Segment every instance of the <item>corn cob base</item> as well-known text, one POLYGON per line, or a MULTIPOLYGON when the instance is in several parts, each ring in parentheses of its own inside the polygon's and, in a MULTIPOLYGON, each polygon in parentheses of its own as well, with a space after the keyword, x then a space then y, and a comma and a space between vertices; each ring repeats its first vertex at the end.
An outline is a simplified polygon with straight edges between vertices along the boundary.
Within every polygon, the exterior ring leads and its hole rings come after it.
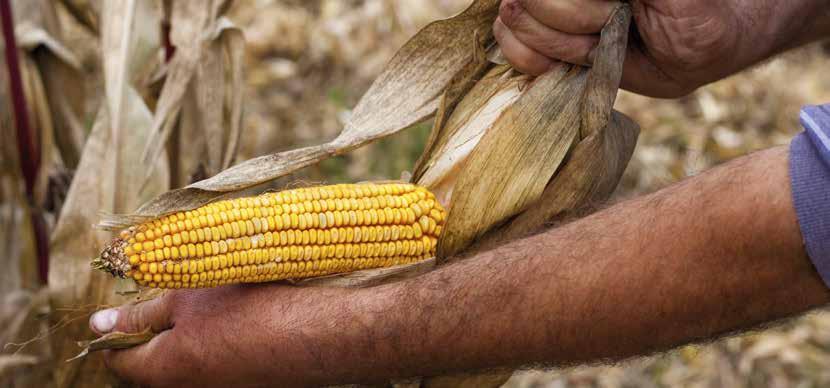
POLYGON ((106 247, 99 258, 93 260, 93 266, 116 276, 134 278, 139 285, 157 288, 185 288, 212 287, 226 284, 264 282, 285 279, 299 279, 417 262, 433 256, 446 213, 430 191, 418 186, 400 183, 381 184, 365 183, 302 188, 216 202, 197 209, 173 214, 128 228, 106 247))

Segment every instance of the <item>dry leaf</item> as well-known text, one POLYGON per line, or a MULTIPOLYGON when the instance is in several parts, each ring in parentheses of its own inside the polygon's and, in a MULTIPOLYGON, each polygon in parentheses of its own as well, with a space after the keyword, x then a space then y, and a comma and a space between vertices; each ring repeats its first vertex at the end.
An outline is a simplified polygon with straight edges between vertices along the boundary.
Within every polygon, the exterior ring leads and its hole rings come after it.
POLYGON ((415 169, 414 181, 431 189, 441 203, 446 204, 450 203, 451 194, 461 167, 494 121, 522 95, 522 90, 528 85, 529 77, 514 73, 510 66, 499 66, 492 69, 474 85, 452 111, 451 115, 444 122, 435 121, 434 142, 423 152, 424 156, 415 169))
POLYGON ((503 111, 484 136, 464 165, 454 189, 446 226, 439 242, 438 257, 448 257, 460 253, 475 239, 494 226, 523 210, 531 203, 537 200, 550 178, 555 172, 578 136, 580 115, 579 102, 572 97, 580 94, 585 85, 586 73, 567 65, 562 65, 535 79, 513 105, 503 111))
POLYGON ((83 358, 92 352, 110 349, 124 349, 140 345, 150 341, 156 335, 148 328, 143 331, 138 333, 132 333, 114 332, 108 333, 92 341, 78 342, 83 349, 80 353, 73 357, 65 361, 70 362, 83 358))
MULTIPOLYGON (((325 144, 259 157, 234 166, 212 177, 183 188, 166 193, 143 206, 136 212, 137 216, 150 218, 175 211, 196 208, 230 192, 237 191, 284 176, 332 156, 344 153, 383 137, 390 135, 426 119, 435 112, 444 89, 455 74, 470 61, 469 53, 478 31, 488 31, 497 12, 497 0, 478 0, 456 17, 431 23, 401 48, 357 105, 342 133, 334 140, 325 144)), ((137 218, 124 218, 114 217, 106 221, 107 226, 116 228, 133 224, 137 218)), ((160 101, 159 106, 169 106, 167 110, 174 110, 174 104, 160 101)), ((154 128, 164 127, 158 120, 154 128)), ((169 114, 157 111, 157 116, 169 114)))
MULTIPOLYGON (((101 17, 101 26, 106 92, 106 100, 99 112, 83 151, 78 170, 71 184, 61 218, 55 228, 52 238, 49 283, 56 312, 52 318, 55 323, 71 319, 60 334, 52 337, 56 360, 66 360, 76 352, 74 339, 88 337, 90 332, 87 323, 88 314, 98 306, 119 304, 126 300, 112 292, 115 279, 92 272, 88 262, 112 236, 107 233, 91 228, 98 219, 100 212, 129 211, 148 198, 166 190, 169 179, 165 161, 160 161, 155 167, 151 183, 141 191, 142 170, 133 167, 140 165, 141 153, 149 138, 152 115, 134 86, 136 69, 146 66, 155 56, 159 44, 157 28, 136 20, 159 20, 151 2, 132 1, 116 4, 105 1, 101 17)), ((70 364, 61 362, 55 365, 54 375, 57 386, 98 386, 112 382, 112 377, 102 365, 100 359, 85 359, 70 364)))
POLYGON ((242 63, 244 40, 241 30, 234 26, 227 18, 220 18, 216 22, 201 52, 201 59, 195 67, 195 71, 182 98, 176 131, 171 135, 175 140, 175 147, 169 148, 171 164, 177 164, 176 184, 182 186, 191 182, 190 177, 202 167, 204 175, 211 176, 230 166, 235 156, 241 129, 242 97, 243 86, 242 63))
POLYGON ((222 54, 222 42, 217 42, 226 30, 230 34, 242 35, 228 20, 220 18, 227 4, 225 0, 211 0, 207 2, 194 2, 186 1, 172 2, 170 21, 171 26, 170 41, 177 50, 167 66, 167 74, 154 117, 151 140, 144 149, 142 158, 144 165, 149 166, 159 159, 180 115, 184 102, 194 97, 196 110, 192 117, 208 138, 208 164, 215 174, 221 166, 225 151, 219 141, 224 138, 223 113, 224 89, 217 80, 224 79, 224 72, 222 54))
MULTIPOLYGON (((20 49, 25 52, 25 57, 32 61, 31 65, 23 64, 31 70, 37 69, 38 73, 37 77, 43 91, 40 98, 46 103, 35 109, 34 117, 41 123, 46 119, 39 115, 49 115, 48 132, 53 136, 60 151, 62 163, 73 170, 77 165, 84 139, 84 131, 79 117, 83 112, 84 93, 83 80, 79 61, 61 40, 62 36, 54 3, 43 0, 14 1, 15 17, 15 33, 20 49)), ((47 128, 35 125, 38 130, 45 132, 47 128)), ((34 100, 36 96, 26 93, 29 100, 34 100)))
POLYGON ((99 26, 98 26, 101 9, 101 0, 60 0, 64 5, 71 15, 94 34, 97 35, 99 31, 99 26))
MULTIPOLYGON (((563 190, 559 187, 548 184, 572 150, 583 138, 595 135, 594 146, 583 145, 580 150, 588 149, 588 153, 580 157, 590 160, 599 156, 589 152, 601 149, 606 142, 610 146, 620 143, 606 140, 601 132, 608 122, 619 83, 630 15, 629 7, 619 7, 603 31, 596 62, 591 69, 562 65, 533 80, 512 105, 504 109, 482 137, 469 157, 458 162, 463 166, 455 182, 443 183, 456 193, 450 200, 447 224, 438 246, 439 259, 459 254, 493 228, 509 220, 537 202, 547 186, 553 190, 563 190)), ((620 163, 614 171, 588 170, 571 179, 587 177, 589 182, 581 182, 583 191, 592 189, 593 179, 604 180, 607 173, 611 178, 610 183, 615 186, 626 163, 620 163)), ((617 160, 618 155, 626 162, 632 152, 630 148, 609 149, 608 161, 617 160)), ((545 203, 551 212, 584 204, 578 203, 545 203)), ((587 193, 577 192, 575 196, 586 200, 587 193)), ((582 171, 576 165, 568 171, 582 171)), ((497 240, 516 238, 513 234, 497 240)), ((632 139, 622 135, 623 140, 632 139)), ((445 138, 451 134, 444 132, 445 138)))
POLYGON ((616 188, 633 153, 640 127, 627 116, 612 110, 622 72, 630 14, 624 9, 613 14, 612 19, 603 31, 603 37, 597 50, 597 60, 589 72, 582 105, 580 133, 581 139, 571 152, 567 162, 548 185, 537 201, 503 228, 492 231, 477 249, 482 249, 536 232, 552 221, 569 213, 607 200, 616 188))

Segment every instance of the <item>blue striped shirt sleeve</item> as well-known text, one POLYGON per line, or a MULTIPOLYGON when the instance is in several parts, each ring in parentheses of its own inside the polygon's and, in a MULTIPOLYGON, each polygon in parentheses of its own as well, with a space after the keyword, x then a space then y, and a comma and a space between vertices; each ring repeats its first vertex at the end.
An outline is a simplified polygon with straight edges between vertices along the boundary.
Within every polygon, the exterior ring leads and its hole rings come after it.
POLYGON ((825 284, 830 288, 830 104, 819 106, 808 106, 803 108, 800 114, 800 120, 804 130, 793 139, 790 146, 790 160, 789 167, 793 201, 807 253, 825 284))

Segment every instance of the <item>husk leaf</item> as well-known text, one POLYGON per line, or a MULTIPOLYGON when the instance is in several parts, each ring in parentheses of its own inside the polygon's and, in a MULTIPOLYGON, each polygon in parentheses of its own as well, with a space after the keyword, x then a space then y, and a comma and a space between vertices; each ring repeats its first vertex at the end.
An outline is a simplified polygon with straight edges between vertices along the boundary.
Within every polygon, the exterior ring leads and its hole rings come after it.
POLYGON ((462 252, 470 243, 492 227, 523 210, 528 205, 537 200, 578 136, 580 117, 579 100, 572 98, 583 90, 587 78, 585 72, 567 65, 562 65, 536 78, 520 98, 511 106, 505 109, 484 135, 464 164, 454 188, 446 225, 438 245, 438 257, 449 257, 462 252))
MULTIPOLYGON (((603 31, 593 68, 560 66, 537 78, 512 106, 504 110, 484 136, 464 165, 455 184, 446 227, 438 245, 439 260, 459 254, 490 230, 506 222, 538 201, 548 186, 552 190, 562 190, 549 184, 568 156, 572 158, 573 150, 584 137, 598 134, 608 124, 620 78, 631 9, 624 5, 614 13, 603 31)), ((603 170, 591 170, 583 174, 601 181, 607 172, 603 170)), ((568 208, 569 204, 558 204, 545 203, 552 213, 556 207, 568 208)), ((623 149, 614 149, 627 161, 631 154, 623 149)), ((592 186, 586 183, 583 190, 592 186)), ((592 159, 598 155, 584 156, 592 159)), ((587 145, 578 149, 592 148, 587 145)), ((616 175, 616 169, 609 175, 616 175)), ((616 184, 618 176, 612 180, 616 184)))
POLYGON ((441 203, 450 203, 450 198, 457 176, 464 162, 499 115, 516 101, 529 81, 529 77, 515 74, 509 66, 497 66, 488 71, 457 104, 448 118, 440 123, 436 121, 433 133, 438 133, 434 142, 424 153, 423 157, 416 168, 413 180, 419 184, 429 187, 441 203))
POLYGON ((114 332, 108 333, 94 340, 88 341, 82 341, 78 344, 84 349, 77 355, 65 361, 70 362, 83 358, 93 352, 110 349, 124 349, 140 345, 150 341, 156 335, 148 328, 141 332, 135 333, 114 332))

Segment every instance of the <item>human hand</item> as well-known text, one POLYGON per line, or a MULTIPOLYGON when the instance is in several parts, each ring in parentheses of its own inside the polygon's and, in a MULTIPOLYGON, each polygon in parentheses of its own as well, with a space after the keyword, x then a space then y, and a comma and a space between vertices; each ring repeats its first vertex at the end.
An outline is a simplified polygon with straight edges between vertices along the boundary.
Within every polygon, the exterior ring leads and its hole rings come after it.
MULTIPOLYGON (((330 338, 331 328, 339 325, 331 320, 350 310, 348 295, 351 290, 326 288, 302 288, 273 284, 229 286, 207 289, 170 291, 155 299, 137 304, 98 312, 90 320, 90 327, 100 335, 110 331, 139 332, 149 327, 158 334, 148 343, 128 349, 106 351, 106 365, 122 378, 143 386, 283 386, 304 385, 324 376, 322 366, 311 361, 323 351, 318 345, 330 338)), ((342 335, 349 333, 349 325, 341 325, 342 335)))
MULTIPOLYGON (((634 92, 655 97, 678 97, 689 93, 698 87, 735 73, 776 53, 819 38, 827 33, 824 23, 828 11, 820 11, 825 5, 816 0, 797 0, 785 2, 766 0, 753 1, 719 0, 635 0, 630 2, 637 33, 632 35, 623 72, 622 87, 634 92)), ((494 34, 506 58, 519 71, 538 76, 559 61, 588 66, 592 61, 591 52, 598 42, 598 34, 619 2, 610 0, 503 0, 494 27, 494 34)))

